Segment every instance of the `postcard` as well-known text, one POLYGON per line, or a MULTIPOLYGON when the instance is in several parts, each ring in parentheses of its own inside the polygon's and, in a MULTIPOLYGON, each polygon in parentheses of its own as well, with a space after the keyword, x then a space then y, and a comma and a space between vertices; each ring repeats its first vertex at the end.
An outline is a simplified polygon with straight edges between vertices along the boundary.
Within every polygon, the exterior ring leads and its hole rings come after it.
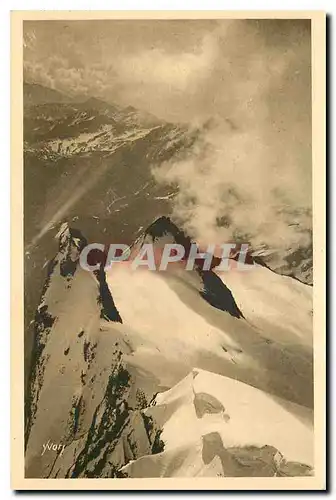
POLYGON ((12 308, 11 354, 12 488, 18 490, 322 490, 326 488, 326 189, 325 121, 326 113, 326 17, 324 12, 144 11, 12 11, 11 46, 12 234, 11 238, 12 308))

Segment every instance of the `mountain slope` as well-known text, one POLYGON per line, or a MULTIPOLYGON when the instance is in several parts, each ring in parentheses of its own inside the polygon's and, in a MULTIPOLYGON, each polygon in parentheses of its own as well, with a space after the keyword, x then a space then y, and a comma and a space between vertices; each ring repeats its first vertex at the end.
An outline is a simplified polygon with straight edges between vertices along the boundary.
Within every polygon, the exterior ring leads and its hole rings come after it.
MULTIPOLYGON (((242 314, 238 316, 210 302, 204 293, 207 282, 197 268, 190 272, 178 266, 159 273, 142 269, 133 272, 128 263, 113 265, 106 275, 102 271, 93 274, 78 267, 78 254, 86 239, 64 224, 59 232, 60 248, 44 291, 36 320, 36 355, 31 380, 31 400, 27 405, 26 476, 31 477, 139 477, 173 476, 308 475, 312 468, 312 401, 311 288, 287 277, 280 276, 255 264, 241 274, 233 270, 216 276, 224 285, 216 293, 226 288, 242 314), (302 317, 300 321, 289 311, 294 305, 302 317), (46 442, 61 448, 44 450, 46 442)), ((160 219, 146 230, 134 245, 140 246, 150 238, 159 247, 166 239, 176 241, 176 234, 188 242, 187 237, 167 219, 160 219)))
MULTIPOLYGON (((117 330, 112 332, 104 327, 108 323, 105 312, 106 302, 102 294, 101 277, 87 272, 78 267, 78 247, 84 239, 63 224, 60 233, 60 250, 52 264, 51 270, 35 320, 35 355, 30 386, 30 395, 26 410, 26 477, 85 477, 105 475, 112 477, 117 474, 117 469, 131 458, 137 457, 139 453, 149 453, 155 440, 156 430, 154 425, 147 431, 140 411, 146 402, 144 391, 139 391, 131 373, 123 360, 123 355, 129 348, 117 330), (112 459, 113 467, 108 464, 112 459)), ((113 301, 109 305, 110 309, 115 308, 113 301)))
POLYGON ((161 437, 165 444, 164 451, 157 455, 146 455, 127 464, 122 470, 133 477, 147 477, 150 470, 153 477, 167 477, 214 476, 237 477, 293 476, 308 475, 312 472, 313 456, 313 449, 311 436, 312 430, 307 413, 300 407, 295 408, 302 418, 297 418, 289 411, 284 409, 282 401, 271 398, 266 394, 236 380, 198 369, 193 369, 191 373, 171 389, 156 396, 156 406, 147 410, 145 414, 153 416, 163 429, 161 437))

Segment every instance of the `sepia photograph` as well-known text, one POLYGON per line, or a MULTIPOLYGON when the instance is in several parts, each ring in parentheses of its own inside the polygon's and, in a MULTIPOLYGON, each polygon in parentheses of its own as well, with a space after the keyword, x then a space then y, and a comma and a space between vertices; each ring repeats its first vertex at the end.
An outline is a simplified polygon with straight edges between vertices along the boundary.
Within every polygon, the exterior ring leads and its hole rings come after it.
POLYGON ((13 458, 11 471, 18 489, 216 489, 323 489, 325 485, 325 274, 324 265, 325 183, 324 132, 325 14, 317 13, 192 13, 188 15, 91 13, 33 11, 12 13, 12 212, 16 254, 23 263, 12 268, 12 294, 23 303, 12 308, 12 367, 17 375, 12 381, 13 458))

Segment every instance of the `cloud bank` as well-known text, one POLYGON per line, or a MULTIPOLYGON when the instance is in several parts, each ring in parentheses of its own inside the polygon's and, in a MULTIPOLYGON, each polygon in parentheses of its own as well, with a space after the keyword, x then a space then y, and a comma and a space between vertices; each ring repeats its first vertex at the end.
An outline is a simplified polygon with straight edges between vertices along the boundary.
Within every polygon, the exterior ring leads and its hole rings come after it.
POLYGON ((311 225, 311 86, 310 21, 271 20, 249 21, 225 21, 188 21, 132 22, 128 21, 74 22, 25 22, 24 70, 26 78, 52 87, 72 95, 93 95, 121 105, 130 105, 151 113, 167 121, 184 123, 201 129, 200 139, 186 159, 152 168, 159 182, 179 184, 180 193, 175 200, 174 214, 197 239, 212 241, 245 238, 257 247, 264 244, 283 250, 309 244, 311 225))

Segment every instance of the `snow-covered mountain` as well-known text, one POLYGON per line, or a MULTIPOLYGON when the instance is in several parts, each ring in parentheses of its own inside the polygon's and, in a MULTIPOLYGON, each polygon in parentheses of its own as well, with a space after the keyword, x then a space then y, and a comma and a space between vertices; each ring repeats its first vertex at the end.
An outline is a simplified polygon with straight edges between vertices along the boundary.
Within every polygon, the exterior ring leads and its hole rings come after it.
MULTIPOLYGON (((179 124, 166 123, 131 106, 124 108, 91 96, 68 96, 56 90, 34 83, 25 82, 23 87, 24 101, 24 137, 25 287, 25 361, 28 368, 30 361, 33 320, 44 278, 46 263, 56 252, 51 233, 60 222, 66 221, 79 227, 90 241, 131 243, 150 222, 159 215, 171 215, 179 186, 159 184, 152 174, 152 167, 159 168, 164 162, 179 159, 189 153, 202 132, 179 124)), ((312 284, 312 247, 289 251, 285 255, 273 248, 255 249, 270 268, 282 274, 292 275, 306 283, 312 284)), ((209 123, 202 128, 209 129, 209 123)))
MULTIPOLYGON (((160 273, 143 269, 134 270, 126 264, 115 264, 105 273, 103 269, 92 273, 81 268, 77 260, 86 240, 79 231, 64 223, 58 231, 59 252, 49 266, 49 272, 35 319, 35 345, 26 415, 26 477, 172 477, 211 476, 297 476, 313 474, 312 288, 290 277, 280 275, 252 261, 247 271, 239 271, 235 265, 227 271, 201 271, 196 264, 191 272, 178 265, 160 273)), ((167 240, 188 245, 190 239, 168 217, 161 217, 143 231, 134 244, 139 248, 148 241, 159 247, 167 240)))

